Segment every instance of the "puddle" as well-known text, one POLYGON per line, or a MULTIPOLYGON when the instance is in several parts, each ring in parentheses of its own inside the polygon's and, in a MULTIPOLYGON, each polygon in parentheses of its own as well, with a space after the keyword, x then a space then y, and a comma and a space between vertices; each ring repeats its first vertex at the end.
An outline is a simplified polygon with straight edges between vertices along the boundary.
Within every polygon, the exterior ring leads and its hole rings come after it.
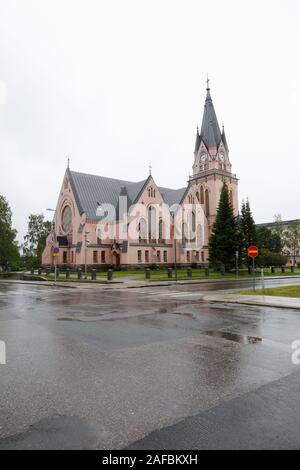
POLYGON ((81 320, 76 318, 68 317, 60 317, 55 319, 58 321, 83 321, 81 320))
POLYGON ((213 337, 220 338, 235 342, 242 344, 257 344, 261 342, 262 342, 262 338, 254 336, 242 335, 237 334, 218 330, 220 331, 207 331, 202 333, 202 334, 213 337))

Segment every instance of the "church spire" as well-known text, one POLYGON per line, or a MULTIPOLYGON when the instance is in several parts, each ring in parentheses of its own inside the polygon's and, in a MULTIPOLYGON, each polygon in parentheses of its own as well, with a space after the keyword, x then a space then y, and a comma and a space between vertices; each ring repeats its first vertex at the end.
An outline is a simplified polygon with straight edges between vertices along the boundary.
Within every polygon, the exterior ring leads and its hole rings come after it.
POLYGON ((199 127, 197 126, 196 136, 195 147, 195 152, 198 152, 200 145, 201 142, 200 141, 199 127))
POLYGON ((214 147, 218 147, 220 143, 222 138, 221 133, 216 114, 210 92, 209 78, 206 79, 207 86, 206 90, 207 92, 202 123, 200 135, 201 139, 204 143, 207 149, 214 147))
POLYGON ((224 126, 224 125, 223 123, 222 130, 222 141, 225 148, 228 153, 229 151, 229 150, 226 137, 224 126))

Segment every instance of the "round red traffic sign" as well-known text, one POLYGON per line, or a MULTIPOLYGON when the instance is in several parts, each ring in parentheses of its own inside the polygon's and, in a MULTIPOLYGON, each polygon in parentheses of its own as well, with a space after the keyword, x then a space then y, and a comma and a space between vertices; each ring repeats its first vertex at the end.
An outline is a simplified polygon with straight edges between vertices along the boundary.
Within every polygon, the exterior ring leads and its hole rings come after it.
POLYGON ((258 256, 259 252, 258 248, 255 246, 252 246, 248 247, 248 257, 255 258, 258 256))

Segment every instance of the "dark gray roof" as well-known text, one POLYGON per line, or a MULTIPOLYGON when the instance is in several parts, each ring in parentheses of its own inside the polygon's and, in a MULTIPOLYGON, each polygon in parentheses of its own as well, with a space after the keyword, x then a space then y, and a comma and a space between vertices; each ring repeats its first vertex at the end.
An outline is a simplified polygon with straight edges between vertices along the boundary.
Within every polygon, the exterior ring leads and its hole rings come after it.
POLYGON ((179 204, 182 200, 187 188, 181 188, 176 190, 167 188, 160 187, 158 188, 165 202, 170 206, 174 204, 179 204))
MULTIPOLYGON (((88 218, 97 220, 101 220, 101 214, 96 216, 98 204, 111 204, 118 210, 119 195, 127 196, 128 206, 136 201, 150 178, 150 176, 146 179, 139 182, 132 182, 88 174, 72 171, 68 169, 67 172, 71 183, 75 198, 80 214, 85 213, 88 218)), ((167 204, 172 205, 180 202, 185 192, 186 188, 175 190, 167 188, 158 188, 167 204)))
POLYGON ((207 149, 214 147, 218 147, 222 141, 227 152, 229 151, 228 147, 225 133, 224 128, 222 134, 221 133, 218 121, 214 107, 209 88, 207 90, 207 94, 205 104, 200 134, 198 128, 197 129, 195 147, 195 151, 196 153, 199 149, 202 141, 207 149))
POLYGON ((200 138, 204 143, 207 148, 214 147, 218 147, 220 143, 222 138, 220 129, 217 118, 212 99, 210 94, 210 90, 208 87, 207 94, 205 104, 203 117, 200 135, 200 138))
POLYGON ((201 141, 200 139, 199 130, 197 126, 196 136, 195 147, 195 152, 197 152, 200 146, 201 141))
POLYGON ((225 148, 228 153, 229 151, 229 150, 228 146, 225 132, 224 127, 223 125, 222 137, 222 141, 225 148))

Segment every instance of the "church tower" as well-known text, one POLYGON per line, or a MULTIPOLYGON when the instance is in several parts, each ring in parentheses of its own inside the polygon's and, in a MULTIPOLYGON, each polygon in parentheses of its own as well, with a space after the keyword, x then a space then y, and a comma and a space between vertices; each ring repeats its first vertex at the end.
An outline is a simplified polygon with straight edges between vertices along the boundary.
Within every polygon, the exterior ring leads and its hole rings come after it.
POLYGON ((208 221, 209 231, 210 232, 216 216, 219 200, 221 190, 224 182, 228 185, 229 192, 235 214, 238 215, 238 180, 232 172, 232 167, 229 155, 229 150, 225 134, 224 125, 221 132, 216 114, 210 92, 209 81, 207 78, 207 91, 202 122, 201 130, 197 129, 194 156, 193 175, 190 179, 190 185, 195 187, 196 192, 199 196, 200 203, 203 204, 205 213, 208 221))

